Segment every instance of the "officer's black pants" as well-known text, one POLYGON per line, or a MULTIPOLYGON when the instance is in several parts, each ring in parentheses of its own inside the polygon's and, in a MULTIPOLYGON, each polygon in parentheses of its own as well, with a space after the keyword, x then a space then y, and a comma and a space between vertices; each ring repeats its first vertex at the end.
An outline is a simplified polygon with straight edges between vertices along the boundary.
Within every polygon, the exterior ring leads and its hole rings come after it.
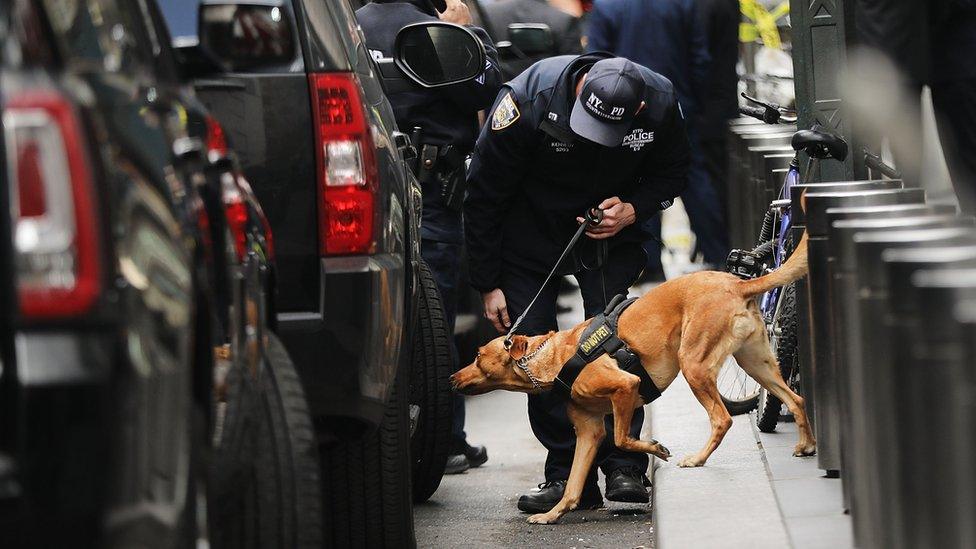
MULTIPOLYGON (((566 412, 566 401, 552 391, 528 397, 528 415, 534 434, 548 451, 544 475, 547 481, 568 479, 575 447, 575 432, 566 412)), ((646 262, 646 256, 639 244, 619 246, 611 251, 602 271, 583 271, 574 275, 580 287, 586 318, 592 317, 603 311, 608 301, 619 293, 627 293, 629 287, 635 282, 646 262)), ((505 295, 510 318, 513 322, 529 303, 547 274, 529 270, 515 263, 506 263, 503 268, 502 289, 505 295)), ((557 329, 557 303, 559 280, 553 280, 545 289, 519 328, 519 333, 530 335, 542 334, 557 329)), ((607 435, 599 449, 594 463, 607 474, 621 467, 636 467, 642 474, 646 471, 649 461, 647 454, 619 450, 613 443, 612 416, 607 416, 607 435)), ((631 426, 631 436, 639 437, 645 415, 642 408, 635 411, 631 426)), ((587 480, 586 491, 596 489, 597 474, 594 466, 587 480)))

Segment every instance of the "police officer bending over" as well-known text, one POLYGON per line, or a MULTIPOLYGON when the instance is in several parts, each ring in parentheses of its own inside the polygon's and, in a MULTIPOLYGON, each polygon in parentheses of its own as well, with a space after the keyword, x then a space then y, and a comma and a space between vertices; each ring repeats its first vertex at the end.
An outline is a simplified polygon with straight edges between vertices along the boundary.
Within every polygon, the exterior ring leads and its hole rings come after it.
MULTIPOLYGON (((461 248, 463 240, 461 213, 465 182, 464 159, 471 152, 479 130, 478 112, 489 108, 501 84, 496 52, 486 31, 470 25, 472 21, 467 6, 458 0, 439 0, 441 12, 436 11, 430 0, 376 0, 357 10, 356 15, 364 33, 367 47, 373 56, 392 57, 396 34, 407 24, 440 20, 468 26, 484 43, 487 61, 484 72, 472 81, 434 90, 421 89, 389 95, 399 129, 410 133, 416 126, 422 129, 421 143, 415 143, 422 160, 420 179, 423 197, 421 254, 433 273, 440 291, 450 333, 453 333, 457 304, 457 290, 461 248)), ((453 446, 446 473, 459 473, 471 466, 482 465, 487 459, 487 452, 483 446, 473 447, 467 443, 464 431, 464 396, 455 395, 453 446)), ((451 351, 457 364, 456 348, 451 351)))
MULTIPOLYGON (((589 208, 602 207, 605 217, 599 225, 590 229, 560 272, 574 275, 579 285, 587 318, 600 313, 615 294, 626 293, 645 265, 640 224, 667 206, 685 188, 690 149, 672 82, 647 68, 602 52, 579 56, 561 56, 540 61, 504 86, 498 95, 489 120, 478 138, 468 176, 468 195, 463 206, 472 286, 482 292, 486 315, 503 334, 531 300, 589 208), (601 256, 592 249, 604 241, 608 249, 602 268, 588 270, 601 256)), ((562 397, 551 392, 528 396, 528 413, 533 432, 548 451, 544 483, 536 490, 519 498, 518 509, 532 513, 546 512, 561 499, 573 458, 575 436, 562 397)), ((607 436, 595 460, 607 477, 606 498, 615 501, 647 503, 646 479, 647 455, 617 450, 607 436)), ((555 330, 558 283, 549 284, 517 330, 533 336, 555 330)), ((579 508, 593 508, 602 505, 595 468, 586 482, 579 508)), ((630 433, 637 438, 643 422, 643 410, 636 410, 630 433)), ((612 420, 608 417, 607 431, 612 432, 612 420)))

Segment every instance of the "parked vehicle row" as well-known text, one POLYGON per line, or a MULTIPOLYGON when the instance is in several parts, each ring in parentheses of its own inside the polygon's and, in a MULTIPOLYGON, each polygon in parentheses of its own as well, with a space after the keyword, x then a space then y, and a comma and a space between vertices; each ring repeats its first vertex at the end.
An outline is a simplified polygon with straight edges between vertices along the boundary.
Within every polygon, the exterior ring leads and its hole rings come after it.
POLYGON ((441 23, 405 28, 397 59, 375 60, 369 57, 347 0, 71 0, 64 2, 9 1, 0 5, 0 102, 3 112, 0 218, 0 524, 5 546, 190 546, 205 542, 220 547, 404 546, 413 544, 412 501, 430 498, 442 476, 451 422, 449 345, 438 293, 419 253, 420 191, 411 168, 415 153, 407 136, 397 131, 385 90, 410 85, 435 86, 475 77, 484 65, 484 50, 469 30, 441 23))

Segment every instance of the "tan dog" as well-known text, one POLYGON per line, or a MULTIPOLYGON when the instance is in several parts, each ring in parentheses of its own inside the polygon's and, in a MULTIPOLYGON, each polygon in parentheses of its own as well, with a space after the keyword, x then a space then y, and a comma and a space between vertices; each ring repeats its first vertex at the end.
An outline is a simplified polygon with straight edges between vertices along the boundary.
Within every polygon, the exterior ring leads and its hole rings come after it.
MULTIPOLYGON (((803 400, 785 384, 769 343, 755 297, 806 275, 807 267, 805 234, 794 253, 779 270, 749 281, 723 272, 699 272, 673 279, 649 291, 620 315, 617 334, 637 354, 657 388, 663 392, 681 371, 709 417, 712 429, 710 438, 700 452, 685 457, 677 463, 682 467, 702 466, 721 441, 733 422, 721 399, 715 378, 730 353, 750 376, 789 407, 799 429, 799 441, 794 450, 794 456, 813 455, 816 444, 808 422, 803 400)), ((619 369, 615 360, 605 354, 585 367, 573 385, 567 412, 577 434, 574 458, 563 498, 550 512, 529 517, 528 523, 553 523, 578 504, 585 479, 605 434, 604 415, 614 413, 614 444, 624 450, 649 453, 667 460, 671 454, 662 444, 631 438, 629 428, 634 410, 645 403, 638 394, 639 377, 619 369)), ((580 336, 590 321, 586 321, 571 329, 534 337, 516 336, 507 351, 501 336, 481 348, 475 362, 451 376, 456 389, 465 394, 479 394, 499 389, 529 393, 549 390, 561 368, 576 352, 580 336), (516 366, 515 361, 529 355, 525 371, 516 366)))

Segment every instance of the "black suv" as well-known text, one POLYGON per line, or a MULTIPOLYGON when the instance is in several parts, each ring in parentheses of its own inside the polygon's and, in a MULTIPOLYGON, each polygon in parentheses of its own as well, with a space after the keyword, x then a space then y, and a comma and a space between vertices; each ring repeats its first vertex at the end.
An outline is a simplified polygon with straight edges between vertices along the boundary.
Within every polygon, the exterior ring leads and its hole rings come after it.
MULTIPOLYGON (((424 500, 434 492, 442 476, 448 448, 452 409, 449 345, 436 285, 419 257, 420 190, 409 164, 413 151, 407 136, 398 132, 379 69, 366 49, 353 12, 346 0, 203 1, 197 12, 197 0, 163 0, 163 9, 198 95, 222 123, 274 231, 277 257, 278 324, 282 338, 297 366, 307 394, 320 445, 326 544, 400 546, 413 539, 411 500, 424 500), (249 61, 252 53, 298 43, 298 51, 283 53, 276 65, 256 67, 249 61), (228 28, 235 29, 235 43, 227 43, 228 28)), ((437 62, 433 37, 416 34, 418 49, 437 62)), ((483 69, 484 49, 466 54, 477 76, 483 69)))
POLYGON ((272 242, 260 210, 226 148, 222 128, 179 82, 169 41, 152 0, 91 0, 56 4, 18 0, 0 3, 0 36, 3 132, 3 209, 0 251, 0 361, 0 525, 6 546, 188 546, 207 535, 214 546, 308 547, 320 543, 316 456, 302 390, 289 358, 273 335, 272 242))

